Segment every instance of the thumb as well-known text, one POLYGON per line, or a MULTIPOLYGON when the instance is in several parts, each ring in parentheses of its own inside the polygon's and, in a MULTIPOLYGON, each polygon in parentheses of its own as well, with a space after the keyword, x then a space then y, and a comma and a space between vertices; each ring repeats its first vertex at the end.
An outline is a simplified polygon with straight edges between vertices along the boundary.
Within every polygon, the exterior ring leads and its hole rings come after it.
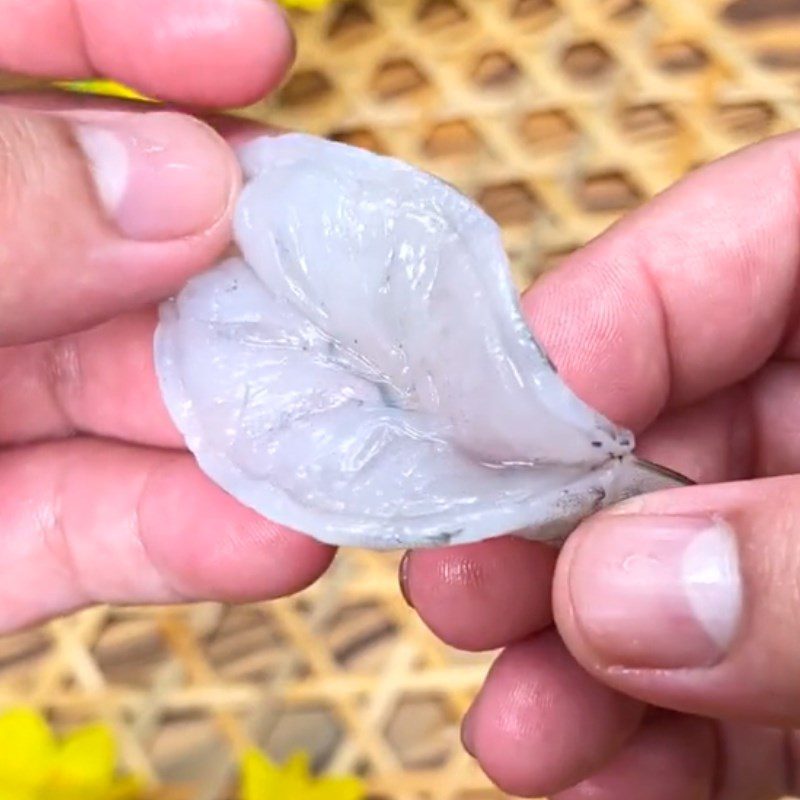
POLYGON ((0 106, 0 347, 40 339, 85 327, 132 308, 158 300, 177 289, 189 275, 208 266, 228 243, 231 210, 240 178, 235 159, 223 139, 203 123, 185 115, 160 111, 148 113, 81 109, 46 113, 0 106))
POLYGON ((647 702, 689 713, 782 726, 800 725, 800 477, 791 477, 673 490, 631 500, 582 524, 567 543, 557 565, 554 589, 555 620, 567 645, 577 660, 603 683, 647 702))

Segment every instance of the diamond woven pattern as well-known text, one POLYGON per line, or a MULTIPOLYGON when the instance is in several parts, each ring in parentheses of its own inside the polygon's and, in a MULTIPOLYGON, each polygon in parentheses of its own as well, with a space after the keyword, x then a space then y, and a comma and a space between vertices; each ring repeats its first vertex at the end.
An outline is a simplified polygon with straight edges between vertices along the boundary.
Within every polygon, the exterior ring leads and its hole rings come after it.
MULTIPOLYGON (((632 208, 702 163, 768 135, 796 128, 800 119, 800 0, 358 0, 335 2, 322 14, 292 14, 300 42, 297 69, 275 98, 244 113, 274 125, 310 131, 398 156, 431 170, 476 198, 501 224, 520 289, 632 208)), ((505 796, 489 785, 458 743, 458 723, 487 671, 492 655, 461 655, 438 643, 403 603, 396 585, 397 556, 343 552, 328 576, 303 594, 278 602, 233 608, 210 604, 178 609, 94 609, 0 641, 0 707, 31 702, 65 726, 89 719, 107 719, 119 734, 125 764, 177 798, 212 800, 228 797, 238 752, 253 741, 280 759, 299 746, 311 750, 317 768, 365 774, 373 797, 389 800, 496 800, 505 796)))

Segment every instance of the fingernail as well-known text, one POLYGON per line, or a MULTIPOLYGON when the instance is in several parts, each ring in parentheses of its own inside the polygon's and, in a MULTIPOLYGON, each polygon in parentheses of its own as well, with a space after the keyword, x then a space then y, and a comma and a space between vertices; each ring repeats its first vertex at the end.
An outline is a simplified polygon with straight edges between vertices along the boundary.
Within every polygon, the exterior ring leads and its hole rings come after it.
POLYGON ((589 644, 607 665, 633 668, 688 668, 712 665, 726 654, 738 630, 742 607, 742 586, 735 533, 723 520, 707 518, 632 515, 607 517, 594 522, 572 555, 567 579, 574 616, 589 644))
POLYGON ((107 216, 123 236, 136 240, 157 241, 182 238, 202 233, 222 218, 230 204, 237 178, 235 163, 223 140, 209 128, 193 118, 181 114, 161 112, 139 114, 119 113, 89 114, 87 121, 73 121, 75 139, 86 157, 99 200, 107 216))
POLYGON ((407 605, 413 609, 414 605, 411 599, 409 591, 409 577, 410 559, 411 555, 410 552, 406 552, 403 556, 399 568, 399 583, 401 594, 407 605))

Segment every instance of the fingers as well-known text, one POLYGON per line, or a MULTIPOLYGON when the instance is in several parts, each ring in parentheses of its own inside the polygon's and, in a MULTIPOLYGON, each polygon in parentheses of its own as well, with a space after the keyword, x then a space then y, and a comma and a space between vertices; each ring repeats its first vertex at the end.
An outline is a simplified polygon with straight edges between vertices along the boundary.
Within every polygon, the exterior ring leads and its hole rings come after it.
POLYGON ((773 360, 746 381, 721 391, 688 407, 668 412, 661 417, 640 436, 638 451, 643 457, 669 465, 700 483, 707 483, 761 476, 785 475, 800 472, 800 411, 796 399, 800 384, 800 363, 792 360, 773 360))
MULTIPOLYGON (((791 433, 800 427, 800 412, 794 399, 800 376, 792 363, 762 370, 763 362, 784 339, 784 354, 793 355, 795 332, 790 330, 800 254, 796 213, 798 193, 795 164, 800 148, 800 135, 789 135, 763 143, 702 169, 575 254, 565 265, 537 282, 523 300, 529 321, 573 389, 616 421, 642 429, 662 415, 654 429, 643 435, 639 452, 704 482, 800 470, 800 452, 791 433), (765 177, 754 184, 753 174, 765 177)), ((547 613, 534 604, 523 610, 485 590, 485 618, 497 620, 497 630, 514 619, 513 631, 532 630, 547 613)), ((411 581, 411 601, 438 634, 452 642, 465 642, 460 614, 442 615, 411 581)), ((425 555, 427 574, 440 576, 452 568, 448 552, 425 555)), ((456 609, 472 590, 461 591, 451 582, 449 603, 456 609)), ((472 556, 479 571, 483 559, 491 559, 494 545, 489 542, 472 556)), ((495 646, 496 638, 487 637, 487 646, 495 646)))
POLYGON ((568 541, 557 566, 554 593, 556 623, 569 648, 584 667, 609 686, 651 703, 691 713, 781 726, 800 725, 800 483, 795 477, 696 487, 636 499, 585 522, 568 541))
MULTIPOLYGON (((16 444, 80 432, 164 447, 178 447, 183 443, 166 411, 157 382, 153 360, 153 339, 158 313, 152 308, 123 315, 93 328, 53 340, 0 349, 0 444, 16 444)), ((658 462, 668 463, 703 483, 746 477, 755 470, 763 474, 800 469, 800 455, 791 429, 800 424, 800 410, 793 401, 795 385, 800 385, 800 367, 787 363, 762 372, 751 388, 732 389, 692 407, 667 414, 641 438, 640 453, 658 462)), ((552 549, 532 546, 531 556, 518 561, 512 549, 520 545, 505 545, 495 558, 493 548, 484 543, 474 549, 430 551, 421 556, 427 574, 447 576, 447 586, 457 608, 459 587, 471 592, 479 588, 466 580, 459 582, 454 576, 468 574, 459 564, 462 551, 487 587, 495 579, 502 582, 525 563, 539 583, 540 573, 531 561, 552 567, 552 549), (481 565, 485 559, 496 561, 504 566, 481 565)), ((430 595, 414 599, 420 611, 440 608, 441 601, 427 580, 418 580, 408 589, 415 594, 418 587, 430 595)), ((498 594, 487 588, 473 599, 489 610, 504 596, 512 603, 525 593, 498 594)), ((519 584, 530 585, 527 575, 520 575, 519 584)), ((445 624, 456 615, 442 615, 445 624)))
POLYGON ((800 786, 797 756, 800 752, 800 733, 781 729, 729 723, 717 724, 700 718, 667 713, 652 708, 647 711, 594 681, 573 661, 553 633, 510 647, 494 665, 478 698, 465 719, 462 734, 464 744, 499 787, 517 796, 546 796, 559 800, 775 800, 796 792, 800 786))
POLYGON ((712 796, 714 800, 761 800, 765 798, 786 800, 787 795, 794 796, 800 789, 796 767, 796 756, 800 742, 800 733, 761 726, 725 722, 717 723, 715 732, 717 757, 714 767, 716 792, 712 796))
POLYGON ((757 370, 786 337, 796 336, 795 298, 800 255, 800 236, 797 225, 799 136, 794 134, 767 141, 699 170, 571 257, 563 267, 544 277, 529 292, 524 301, 533 328, 574 390, 609 416, 640 431, 666 407, 690 403, 737 382, 757 370))
POLYGON ((555 636, 549 634, 510 648, 493 667, 477 700, 465 719, 461 738, 495 783, 516 796, 547 796, 557 800, 775 800, 797 791, 800 786, 796 758, 800 750, 800 733, 740 724, 715 724, 711 721, 649 709, 643 719, 644 709, 592 681, 565 652, 555 636))
POLYGON ((315 580, 330 563, 333 550, 268 521, 238 503, 202 476, 189 455, 78 439, 7 451, 0 455, 0 529, 0 556, 4 578, 0 586, 0 632, 9 631, 94 602, 133 603, 163 603, 188 600, 240 601, 271 598, 299 590, 315 580))
POLYGON ((145 94, 167 100, 208 107, 235 107, 255 102, 281 81, 293 58, 294 46, 291 31, 279 7, 266 0, 125 0, 48 0, 31 4, 28 0, 1 0, 0 8, 3 18, 14 22, 0 27, 0 66, 13 72, 50 77, 87 77, 98 75, 122 81, 145 94))
MULTIPOLYGON (((405 586, 410 602, 428 625, 445 642, 464 649, 492 649, 515 642, 549 624, 550 610, 549 577, 555 551, 532 543, 520 542, 513 546, 491 541, 463 548, 415 552, 408 555, 405 586)), ((639 451, 645 457, 672 466, 702 483, 741 479, 755 474, 770 475, 800 470, 800 450, 796 433, 800 423, 800 411, 795 400, 800 383, 799 366, 783 361, 761 371, 747 385, 729 389, 691 407, 668 413, 642 436, 639 451)))
POLYGON ((613 759, 590 777, 571 788, 556 795, 552 800, 708 800, 713 797, 717 754, 711 722, 680 716, 661 716, 647 721, 613 759))
POLYGON ((176 290, 189 275, 208 266, 229 243, 232 206, 241 178, 232 152, 214 131, 188 116, 162 112, 143 115, 121 112, 86 112, 66 118, 8 109, 0 111, 0 173, 3 177, 0 199, 0 227, 3 231, 3 283, 0 289, 0 346, 39 339, 85 327, 120 312, 147 304, 176 290))
POLYGON ((491 650, 525 638, 551 624, 552 620, 550 605, 551 578, 556 555, 555 550, 538 544, 511 538, 504 538, 497 541, 449 548, 443 551, 429 550, 406 554, 401 571, 401 585, 403 592, 432 630, 447 643, 465 650, 491 650))
POLYGON ((122 315, 91 329, 56 339, 16 347, 0 348, 0 445, 16 445, 80 433, 124 440, 133 443, 169 448, 183 448, 183 438, 175 427, 162 400, 154 365, 153 340, 157 319, 156 308, 122 315))
POLYGON ((592 680, 568 655, 555 634, 551 632, 505 650, 493 667, 479 696, 464 722, 463 743, 477 759, 490 778, 509 794, 527 796, 548 795, 573 785, 602 766, 637 729, 644 707, 611 691, 592 680))
POLYGON ((797 735, 770 728, 726 724, 716 725, 700 718, 654 712, 642 726, 603 767, 574 786, 554 796, 552 800, 778 800, 798 792, 792 753, 797 746, 797 735))

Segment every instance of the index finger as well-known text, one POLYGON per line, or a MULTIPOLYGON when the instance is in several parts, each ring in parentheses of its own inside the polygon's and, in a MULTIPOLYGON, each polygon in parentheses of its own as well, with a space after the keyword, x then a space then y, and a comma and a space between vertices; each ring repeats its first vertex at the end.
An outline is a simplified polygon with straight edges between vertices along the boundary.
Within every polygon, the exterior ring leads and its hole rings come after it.
POLYGON ((794 321, 800 256, 798 162, 800 155, 800 135, 789 134, 755 145, 698 170, 573 255, 562 266, 536 283, 523 298, 526 314, 536 334, 570 386, 587 401, 618 422, 641 431, 666 408, 690 404, 754 373, 785 340, 790 344, 797 327, 794 321))
POLYGON ((237 107, 257 101, 281 81, 294 55, 293 36, 282 10, 270 0, 70 0, 49 0, 33 3, 28 0, 0 0, 0 11, 6 24, 0 26, 0 66, 10 71, 49 78, 78 78, 101 76, 118 80, 151 97, 203 107, 237 107))
MULTIPOLYGON (((794 134, 766 141, 699 170, 589 244, 533 286, 522 299, 528 321, 572 389, 612 419, 640 431, 666 408, 691 403, 755 372, 777 348, 792 357, 800 347, 795 309, 800 259, 798 163, 800 135, 794 134)), ((446 642, 471 649, 493 649, 531 634, 548 623, 551 550, 535 542, 520 542, 513 550, 501 539, 460 548, 414 552, 406 558, 402 578, 408 598, 429 626, 446 642), (540 590, 540 600, 518 601, 530 597, 532 582, 540 590)))

